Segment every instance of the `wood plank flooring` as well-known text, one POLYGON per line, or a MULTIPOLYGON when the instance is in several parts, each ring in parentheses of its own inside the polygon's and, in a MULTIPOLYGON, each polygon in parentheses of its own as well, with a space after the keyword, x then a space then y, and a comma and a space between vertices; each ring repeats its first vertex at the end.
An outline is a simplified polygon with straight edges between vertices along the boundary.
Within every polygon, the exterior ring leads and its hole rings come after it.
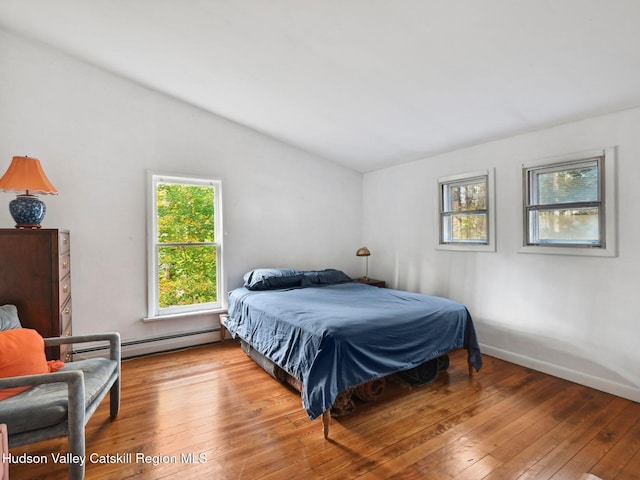
MULTIPOLYGON (((116 421, 109 421, 107 400, 88 423, 86 430, 87 455, 86 478, 92 480, 115 479, 312 479, 557 479, 581 479, 586 473, 605 480, 640 480, 640 404, 486 356, 482 371, 468 378, 465 350, 452 353, 450 369, 430 385, 418 388, 392 381, 380 402, 361 403, 353 415, 332 420, 329 441, 323 440, 321 420, 310 421, 303 410, 299 394, 267 375, 241 351, 237 342, 231 342, 123 361, 122 409, 116 421)), ((47 456, 48 465, 12 464, 10 470, 10 479, 66 479, 67 466, 53 463, 51 453, 66 453, 65 438, 12 449, 13 455, 47 456)))

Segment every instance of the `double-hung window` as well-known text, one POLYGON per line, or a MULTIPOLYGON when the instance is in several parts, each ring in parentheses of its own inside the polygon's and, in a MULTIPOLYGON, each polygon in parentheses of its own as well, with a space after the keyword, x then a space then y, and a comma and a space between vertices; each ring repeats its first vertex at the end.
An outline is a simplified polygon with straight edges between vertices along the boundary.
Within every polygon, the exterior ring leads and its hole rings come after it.
POLYGON ((527 166, 523 166, 524 209, 523 216, 524 236, 523 247, 536 248, 538 252, 555 253, 607 255, 611 253, 610 245, 613 227, 607 217, 613 215, 613 205, 611 192, 607 192, 605 177, 612 173, 613 155, 601 150, 578 155, 562 160, 527 166))
POLYGON ((209 179, 159 175, 151 175, 151 195, 149 236, 150 240, 149 265, 149 318, 214 310, 221 307, 222 294, 221 289, 222 269, 221 246, 222 234, 221 181, 209 179))
POLYGON ((601 189, 602 156, 573 162, 526 169, 525 174, 527 190, 526 217, 527 245, 543 245, 599 247, 604 245, 603 207, 601 189))
POLYGON ((439 228, 439 235, 438 248, 454 250, 487 250, 494 251, 493 194, 493 171, 481 171, 471 173, 440 178, 438 182, 439 228))

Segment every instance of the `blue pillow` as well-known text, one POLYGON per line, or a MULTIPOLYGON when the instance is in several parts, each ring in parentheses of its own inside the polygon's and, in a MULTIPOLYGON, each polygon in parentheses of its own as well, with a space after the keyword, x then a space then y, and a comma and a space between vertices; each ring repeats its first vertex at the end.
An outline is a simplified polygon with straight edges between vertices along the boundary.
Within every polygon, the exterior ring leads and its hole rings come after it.
POLYGON ((303 274, 296 270, 288 268, 268 268, 266 269, 255 269, 249 272, 244 275, 244 286, 250 290, 266 290, 297 287, 301 286, 303 274))
POLYGON ((324 285, 348 282, 352 279, 342 271, 334 269, 326 269, 319 271, 306 271, 302 272, 304 276, 302 283, 303 286, 314 285, 324 285))
POLYGON ((13 305, 6 305, 0 306, 0 331, 10 330, 17 328, 21 328, 21 324, 18 317, 17 308, 13 305))

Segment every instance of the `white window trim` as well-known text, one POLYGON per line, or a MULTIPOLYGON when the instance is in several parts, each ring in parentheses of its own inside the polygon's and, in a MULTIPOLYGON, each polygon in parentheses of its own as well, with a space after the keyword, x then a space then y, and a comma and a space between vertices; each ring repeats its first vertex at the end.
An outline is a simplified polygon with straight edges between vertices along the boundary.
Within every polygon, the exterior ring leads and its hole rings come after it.
POLYGON ((496 224, 495 219, 496 215, 495 200, 495 172, 492 167, 491 169, 475 171, 447 176, 438 178, 438 183, 436 195, 436 250, 460 251, 496 252, 496 224), (441 243, 442 234, 441 229, 441 185, 484 176, 487 177, 487 244, 461 243, 441 243))
POLYGON ((147 269, 148 276, 147 280, 148 302, 147 316, 142 319, 146 322, 161 320, 177 319, 202 314, 209 314, 225 312, 226 308, 225 302, 226 294, 224 279, 223 258, 222 187, 222 181, 217 179, 179 174, 164 174, 149 171, 147 175, 147 269), (217 281, 218 301, 214 303, 210 303, 201 305, 167 309, 161 313, 158 307, 158 296, 157 285, 158 267, 157 250, 155 246, 155 234, 157 226, 157 205, 155 201, 155 193, 158 183, 164 180, 196 184, 215 186, 215 194, 214 203, 215 207, 214 228, 216 233, 217 255, 217 272, 216 277, 217 281))
POLYGON ((617 184, 616 175, 616 147, 608 147, 583 151, 560 156, 547 158, 526 163, 521 166, 520 176, 524 177, 524 171, 529 168, 538 167, 565 162, 578 161, 584 159, 602 156, 604 160, 602 173, 603 177, 604 196, 602 203, 605 219, 605 230, 603 239, 605 247, 543 246, 526 245, 527 234, 524 214, 527 197, 526 179, 522 181, 522 206, 519 210, 521 230, 519 253, 605 257, 615 257, 617 253, 617 221, 616 188, 617 184))

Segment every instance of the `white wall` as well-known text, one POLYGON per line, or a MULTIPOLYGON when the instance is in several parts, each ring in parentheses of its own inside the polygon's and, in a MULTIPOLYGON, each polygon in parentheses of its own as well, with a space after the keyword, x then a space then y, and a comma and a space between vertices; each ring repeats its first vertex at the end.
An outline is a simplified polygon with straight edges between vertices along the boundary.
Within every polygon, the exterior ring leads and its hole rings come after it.
MULTIPOLYGON (((243 272, 258 266, 287 266, 310 269, 334 267, 359 276, 362 266, 355 254, 362 237, 362 175, 293 148, 238 125, 68 57, 0 30, 0 169, 2 174, 15 154, 38 157, 60 195, 43 197, 48 209, 42 228, 67 228, 71 230, 73 323, 75 334, 119 330, 126 341, 218 327, 217 316, 143 323, 147 305, 146 274, 146 170, 222 178, 225 229, 224 244, 226 282, 229 288, 240 286, 243 272)), ((15 225, 8 212, 8 203, 16 195, 0 192, 0 227, 11 228, 15 225)))
MULTIPOLYGON (((640 354, 636 344, 640 336, 638 281, 640 222, 636 221, 635 188, 640 174, 640 110, 631 110, 482 145, 367 174, 362 176, 290 147, 235 124, 0 30, 0 170, 4 171, 13 155, 38 156, 60 195, 44 197, 49 209, 43 227, 72 230, 72 285, 74 330, 77 334, 118 329, 126 341, 218 327, 217 317, 147 323, 140 321, 146 314, 146 170, 212 176, 223 179, 224 201, 226 280, 230 289, 238 285, 245 270, 262 265, 288 265, 300 268, 340 267, 354 276, 362 274, 362 262, 353 254, 363 239, 370 249, 370 277, 386 279, 390 286, 449 297, 465 303, 473 314, 484 352, 640 401, 640 354), (618 257, 598 258, 516 254, 520 242, 521 162, 614 144, 618 147, 618 257), (492 167, 496 169, 497 205, 497 253, 436 251, 436 179, 441 176, 492 167)), ((13 227, 7 207, 0 209, 0 227, 13 227)), ((0 192, 6 205, 14 195, 0 192)))
POLYGON ((477 146, 366 174, 364 178, 364 239, 372 252, 370 268, 372 277, 384 279, 395 287, 448 297, 466 304, 472 314, 485 353, 640 401, 640 304, 638 267, 640 263, 640 222, 637 211, 640 174, 640 109, 604 116, 477 146), (617 146, 618 257, 600 258, 516 253, 521 241, 522 162, 607 146, 617 146), (437 233, 436 199, 438 177, 488 168, 496 168, 497 253, 436 251, 437 233))

